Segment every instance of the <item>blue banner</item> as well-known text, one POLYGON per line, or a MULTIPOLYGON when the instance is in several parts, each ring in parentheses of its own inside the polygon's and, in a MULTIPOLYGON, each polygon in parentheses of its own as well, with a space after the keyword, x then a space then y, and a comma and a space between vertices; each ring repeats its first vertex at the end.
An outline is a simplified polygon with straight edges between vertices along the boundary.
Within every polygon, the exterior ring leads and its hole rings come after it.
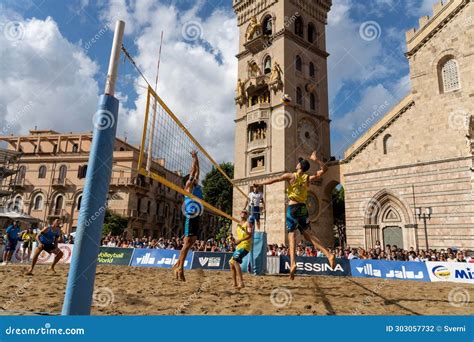
MULTIPOLYGON (((180 251, 178 250, 149 249, 134 249, 130 265, 133 266, 146 267, 150 267, 171 268, 178 260, 180 251)), ((185 262, 184 269, 191 269, 193 257, 193 253, 191 250, 186 257, 185 262)))
POLYGON ((194 252, 194 256, 192 265, 192 269, 199 269, 218 270, 222 270, 227 269, 225 268, 226 258, 227 254, 233 255, 229 253, 205 252, 194 252))
MULTIPOLYGON (((348 260, 344 259, 336 259, 336 265, 333 271, 330 266, 327 258, 307 257, 296 257, 297 269, 297 274, 318 275, 341 276, 351 276, 351 267, 348 260)), ((280 273, 290 273, 290 256, 280 256, 280 273)))
POLYGON ((76 316, 72 317, 50 316, 23 316, 17 317, 3 316, 0 320, 0 341, 5 342, 41 341, 54 342, 74 341, 103 342, 159 341, 168 342, 206 342, 211 341, 242 342, 242 333, 229 333, 229 327, 245 327, 245 334, 253 341, 287 342, 296 340, 330 342, 352 341, 415 342, 473 342, 473 318, 466 316, 451 317, 435 316, 373 316, 369 317, 345 316, 340 317, 310 316, 290 317, 274 316, 192 316, 188 317, 170 316, 100 316, 76 316), (196 333, 205 327, 212 328, 212 338, 209 333, 196 333), (311 336, 311 329, 316 330, 311 336))
POLYGON ((423 281, 430 281, 429 275, 425 263, 421 262, 384 261, 382 260, 364 260, 354 259, 350 261, 352 276, 357 277, 393 279, 423 281))

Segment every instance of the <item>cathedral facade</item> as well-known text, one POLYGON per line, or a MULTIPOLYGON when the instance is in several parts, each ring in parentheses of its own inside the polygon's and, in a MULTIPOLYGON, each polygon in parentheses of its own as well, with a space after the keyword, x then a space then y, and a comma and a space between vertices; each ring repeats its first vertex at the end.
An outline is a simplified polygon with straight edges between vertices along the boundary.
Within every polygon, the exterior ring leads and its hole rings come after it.
POLYGON ((352 246, 372 247, 378 239, 382 244, 396 244, 405 248, 442 248, 453 247, 474 249, 474 195, 473 186, 474 176, 473 153, 474 143, 472 115, 474 111, 474 3, 468 0, 451 0, 434 4, 433 15, 420 18, 419 28, 408 31, 406 35, 407 45, 406 55, 410 68, 411 93, 391 110, 352 145, 345 153, 345 158, 337 166, 345 189, 347 242, 352 246))

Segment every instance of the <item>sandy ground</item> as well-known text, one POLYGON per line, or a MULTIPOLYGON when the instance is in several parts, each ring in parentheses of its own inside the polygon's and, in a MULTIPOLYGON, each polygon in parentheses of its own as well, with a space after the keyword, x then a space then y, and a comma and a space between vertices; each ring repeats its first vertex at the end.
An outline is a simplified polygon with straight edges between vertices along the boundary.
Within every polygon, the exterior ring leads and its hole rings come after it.
MULTIPOLYGON (((371 279, 332 277, 297 277, 294 282, 283 276, 255 276, 245 275, 246 287, 239 292, 232 289, 230 272, 192 270, 186 273, 187 283, 176 282, 169 270, 153 268, 138 268, 115 266, 98 266, 95 286, 95 304, 92 309, 93 315, 276 315, 448 315, 474 315, 474 286, 449 283, 428 283, 371 279), (462 301, 453 307, 453 299, 462 301)), ((59 314, 62 306, 68 267, 58 265, 57 274, 46 273, 47 266, 38 266, 33 277, 25 276, 26 266, 20 265, 0 266, 0 305, 3 310, 0 314, 29 314, 38 313, 59 314)))

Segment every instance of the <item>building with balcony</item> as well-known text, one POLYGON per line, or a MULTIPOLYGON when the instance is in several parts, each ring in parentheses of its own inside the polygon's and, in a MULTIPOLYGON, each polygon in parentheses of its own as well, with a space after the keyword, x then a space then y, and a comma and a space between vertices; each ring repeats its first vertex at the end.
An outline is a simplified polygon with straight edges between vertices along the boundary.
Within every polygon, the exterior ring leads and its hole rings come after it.
MULTIPOLYGON (((31 130, 28 135, 14 136, 0 136, 0 141, 6 143, 7 151, 22 155, 16 175, 2 180, 2 188, 9 188, 9 200, 16 204, 19 210, 38 219, 44 224, 58 217, 63 221, 63 232, 68 233, 74 232, 77 226, 93 133, 60 133, 50 130, 31 130)), ((149 178, 137 173, 139 149, 123 140, 116 137, 113 159, 113 170, 109 190, 107 206, 110 211, 128 219, 127 232, 131 236, 139 236, 165 237, 180 236, 183 232, 183 216, 181 211, 182 195, 149 178)), ((165 168, 164 160, 152 164, 154 171, 176 184, 181 184, 182 176, 165 168)), ((217 223, 217 219, 206 213, 203 219, 204 232, 213 231, 209 226, 217 223)))

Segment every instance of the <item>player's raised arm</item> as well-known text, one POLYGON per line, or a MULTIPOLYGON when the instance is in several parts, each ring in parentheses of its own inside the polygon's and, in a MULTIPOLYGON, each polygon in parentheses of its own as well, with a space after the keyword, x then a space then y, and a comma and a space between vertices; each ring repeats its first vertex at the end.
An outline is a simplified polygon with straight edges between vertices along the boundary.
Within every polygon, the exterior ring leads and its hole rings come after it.
POLYGON ((315 173, 316 174, 310 176, 309 179, 310 181, 314 181, 318 179, 324 175, 327 172, 328 168, 317 156, 317 154, 315 150, 309 158, 319 164, 320 168, 320 170, 315 173))
POLYGON ((255 183, 255 186, 271 185, 272 184, 280 182, 287 181, 291 182, 294 178, 294 175, 291 173, 286 173, 278 177, 268 180, 257 183, 255 183))
POLYGON ((191 169, 189 175, 189 177, 186 181, 185 186, 185 190, 189 192, 192 192, 194 186, 198 183, 199 179, 200 169, 199 164, 199 160, 196 151, 192 151, 191 154, 193 160, 192 163, 191 169))

